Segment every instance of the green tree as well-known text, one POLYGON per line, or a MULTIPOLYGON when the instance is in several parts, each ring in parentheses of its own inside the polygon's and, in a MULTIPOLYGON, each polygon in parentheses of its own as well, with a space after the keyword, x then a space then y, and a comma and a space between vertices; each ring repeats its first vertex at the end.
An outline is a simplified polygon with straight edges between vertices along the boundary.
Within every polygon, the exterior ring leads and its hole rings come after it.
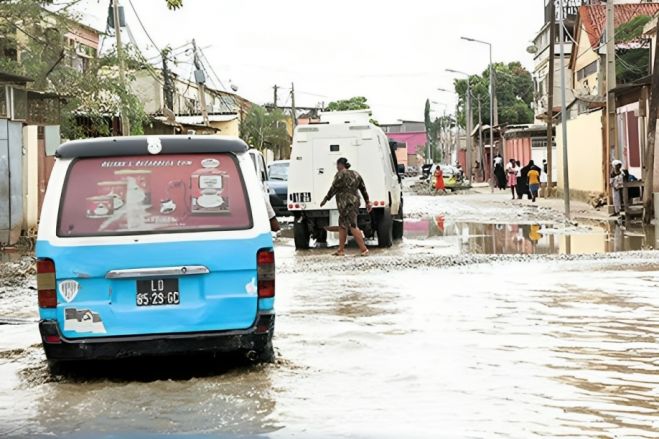
POLYGON ((644 45, 638 44, 641 40, 644 27, 652 18, 646 15, 641 15, 634 18, 628 22, 620 25, 616 30, 616 43, 628 43, 630 42, 637 43, 628 48, 620 48, 616 49, 616 76, 618 84, 627 84, 635 82, 650 74, 650 49, 649 44, 644 45))
POLYGON ((452 116, 448 115, 432 118, 430 101, 427 99, 425 104, 424 113, 424 121, 426 129, 427 140, 426 147, 423 154, 428 155, 428 148, 430 151, 430 159, 435 163, 441 163, 445 159, 444 154, 443 146, 440 141, 443 137, 447 135, 454 125, 454 121, 452 116))
MULTIPOLYGON (((512 62, 508 64, 500 63, 495 63, 496 85, 496 92, 498 103, 499 124, 525 124, 533 122, 534 116, 531 106, 533 99, 533 82, 531 73, 518 62, 512 62)), ((480 97, 482 104, 482 115, 484 124, 490 124, 490 106, 489 95, 490 77, 488 68, 480 75, 474 75, 469 78, 473 96, 480 97)), ((458 116, 459 126, 466 127, 465 100, 467 88, 467 79, 459 79, 454 81, 455 91, 459 95, 458 116)), ((473 108, 474 120, 478 120, 478 107, 474 103, 473 108)))
MULTIPOLYGON (((124 107, 130 117, 132 134, 141 134, 146 117, 141 102, 132 92, 121 87, 116 67, 118 62, 115 52, 93 58, 85 69, 76 68, 69 62, 73 57, 75 48, 66 44, 64 35, 78 24, 76 18, 66 12, 52 13, 42 7, 49 1, 27 0, 16 0, 1 3, 0 33, 11 37, 6 40, 14 39, 17 56, 0 58, 0 70, 31 77, 34 81, 28 85, 33 90, 52 92, 61 97, 64 103, 61 109, 62 136, 66 138, 111 134, 111 128, 107 116, 118 114, 124 107), (89 123, 83 130, 77 122, 78 117, 84 117, 89 123)), ((134 67, 142 65, 128 47, 129 66, 134 67)))
MULTIPOLYGON (((371 108, 367 101, 367 98, 362 96, 358 96, 349 99, 330 102, 324 111, 349 111, 366 110, 371 108)), ((379 125, 378 121, 374 119, 370 119, 370 123, 375 125, 379 125)))
POLYGON ((359 96, 348 99, 335 101, 328 104, 325 111, 350 111, 370 109, 370 106, 367 101, 367 98, 362 96, 359 96))
POLYGON ((262 151, 267 148, 272 150, 276 159, 281 159, 287 156, 287 152, 291 142, 287 127, 287 117, 281 110, 277 109, 270 111, 261 106, 255 105, 250 108, 240 126, 240 137, 252 147, 262 151))
POLYGON ((183 1, 181 0, 166 0, 166 4, 169 10, 176 10, 182 7, 183 5, 183 1))
POLYGON ((431 118, 431 106, 430 101, 428 98, 425 103, 424 112, 424 122, 426 130, 426 146, 424 150, 426 156, 430 150, 430 157, 426 157, 426 158, 434 161, 435 157, 435 152, 437 148, 437 131, 435 122, 431 118))

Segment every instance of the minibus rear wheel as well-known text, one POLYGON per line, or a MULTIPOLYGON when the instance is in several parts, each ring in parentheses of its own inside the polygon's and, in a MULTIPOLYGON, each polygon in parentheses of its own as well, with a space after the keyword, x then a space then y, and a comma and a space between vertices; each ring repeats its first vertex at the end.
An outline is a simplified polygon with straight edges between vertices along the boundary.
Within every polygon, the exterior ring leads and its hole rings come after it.
POLYGON ((271 337, 269 339, 265 346, 261 349, 256 352, 256 357, 255 362, 260 363, 273 363, 275 359, 275 354, 271 337))

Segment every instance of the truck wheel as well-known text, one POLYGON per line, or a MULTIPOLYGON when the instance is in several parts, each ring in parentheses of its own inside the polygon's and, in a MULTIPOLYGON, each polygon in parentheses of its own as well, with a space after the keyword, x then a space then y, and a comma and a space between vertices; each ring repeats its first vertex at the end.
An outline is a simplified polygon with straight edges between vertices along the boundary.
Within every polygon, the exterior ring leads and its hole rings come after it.
POLYGON ((378 214, 377 223, 378 246, 381 248, 387 248, 393 246, 393 222, 390 211, 385 209, 378 214))
POLYGON ((308 250, 310 246, 309 245, 310 235, 307 223, 304 220, 300 221, 296 220, 294 224, 294 238, 296 250, 308 250))
POLYGON ((393 239, 396 241, 402 240, 404 235, 404 221, 403 206, 402 201, 400 206, 399 213, 393 221, 393 232, 392 230, 393 239))

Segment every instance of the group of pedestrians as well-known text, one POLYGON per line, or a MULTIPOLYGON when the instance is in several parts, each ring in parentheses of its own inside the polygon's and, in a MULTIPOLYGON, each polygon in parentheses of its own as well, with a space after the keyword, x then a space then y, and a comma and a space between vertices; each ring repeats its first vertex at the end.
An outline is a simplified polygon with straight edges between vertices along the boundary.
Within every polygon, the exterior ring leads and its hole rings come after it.
POLYGON ((535 164, 531 159, 526 166, 522 167, 520 160, 511 159, 504 167, 503 159, 499 153, 494 157, 494 174, 496 187, 502 190, 510 188, 513 200, 518 199, 523 199, 525 195, 534 202, 536 202, 542 182, 543 176, 546 181, 546 163, 543 164, 545 168, 544 170, 535 164))

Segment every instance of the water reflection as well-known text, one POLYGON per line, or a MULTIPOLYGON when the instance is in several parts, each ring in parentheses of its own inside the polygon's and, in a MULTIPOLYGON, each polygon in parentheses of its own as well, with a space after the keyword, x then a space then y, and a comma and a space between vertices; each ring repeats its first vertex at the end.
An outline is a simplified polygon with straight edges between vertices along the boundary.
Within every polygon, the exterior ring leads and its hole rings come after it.
POLYGON ((405 236, 410 241, 438 241, 452 248, 456 253, 479 254, 588 254, 645 250, 659 249, 659 226, 642 228, 644 227, 623 228, 613 224, 595 227, 590 230, 568 233, 562 233, 551 224, 490 224, 466 222, 452 222, 442 215, 418 220, 407 220, 405 224, 405 236))

